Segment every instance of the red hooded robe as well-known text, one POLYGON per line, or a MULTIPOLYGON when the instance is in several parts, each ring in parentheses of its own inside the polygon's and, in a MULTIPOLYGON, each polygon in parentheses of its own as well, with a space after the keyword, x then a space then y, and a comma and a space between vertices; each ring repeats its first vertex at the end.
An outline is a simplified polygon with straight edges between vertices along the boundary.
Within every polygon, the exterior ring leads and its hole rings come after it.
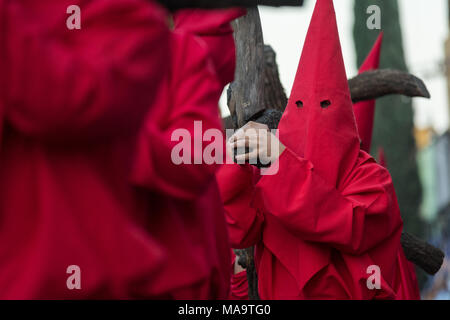
MULTIPOLYGON (((221 137, 219 141, 213 140, 223 151, 224 145, 221 121, 218 110, 218 102, 225 84, 232 81, 235 64, 235 52, 230 21, 245 12, 238 10, 209 12, 185 10, 175 16, 175 28, 172 40, 172 62, 170 76, 163 85, 158 102, 158 109, 150 114, 140 138, 133 181, 148 194, 151 208, 147 223, 149 229, 168 254, 168 260, 164 268, 158 274, 158 281, 151 287, 155 297, 179 299, 224 299, 228 296, 230 276, 229 268, 230 260, 230 246, 223 213, 223 206, 214 176, 219 164, 206 164, 201 156, 210 143, 210 138, 202 135, 208 130, 213 130, 221 137), (172 161, 172 152, 179 143, 177 139, 172 139, 172 135, 181 130, 191 137, 189 145, 191 164, 185 163, 177 165, 172 161), (202 132, 195 130, 194 121, 200 121, 202 132), (207 39, 203 39, 204 32, 208 35, 207 39)), ((218 159, 222 160, 223 154, 218 154, 218 159)))
POLYGON ((1 28, 0 33, 0 84, 0 120, 3 124, 0 155, 0 299, 135 298, 135 283, 151 284, 156 270, 161 268, 164 258, 162 250, 142 224, 141 218, 148 210, 145 203, 130 185, 129 178, 134 143, 140 123, 152 105, 161 80, 166 73, 169 31, 165 19, 166 13, 149 0, 106 0, 84 1, 49 0, 36 1, 20 0, 16 1, 0 1, 1 28), (82 30, 69 30, 66 26, 67 8, 74 4, 81 6, 82 30), (70 289, 66 282, 72 274, 71 265, 80 267, 81 290, 70 289))
POLYGON ((256 260, 259 283, 259 292, 262 299, 394 299, 401 284, 401 274, 396 258, 400 249, 402 222, 391 178, 388 172, 377 164, 374 159, 361 150, 341 51, 333 5, 331 0, 318 0, 313 15, 289 102, 279 126, 280 141, 287 147, 278 160, 279 171, 273 166, 260 178, 256 169, 249 166, 227 165, 218 174, 222 197, 225 205, 231 240, 234 247, 240 248, 256 245, 256 260), (381 273, 381 289, 368 289, 367 280, 372 266, 378 266, 381 273))

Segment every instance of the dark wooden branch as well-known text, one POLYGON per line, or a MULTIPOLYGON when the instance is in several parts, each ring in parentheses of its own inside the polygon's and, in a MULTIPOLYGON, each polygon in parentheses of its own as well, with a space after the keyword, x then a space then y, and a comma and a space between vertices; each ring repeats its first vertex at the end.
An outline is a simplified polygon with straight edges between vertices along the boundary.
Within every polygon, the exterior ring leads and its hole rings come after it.
POLYGON ((262 30, 258 8, 249 8, 246 16, 233 21, 234 35, 236 46, 237 64, 235 74, 235 79, 228 89, 228 105, 233 123, 235 128, 239 128, 251 119, 255 114, 259 113, 265 109, 264 100, 264 46, 262 30))
POLYGON ((264 78, 265 90, 264 94, 265 106, 269 109, 274 109, 284 111, 287 104, 287 97, 284 89, 281 83, 280 79, 278 66, 276 60, 276 54, 272 47, 268 45, 264 45, 264 52, 265 66, 264 70, 265 80, 264 78))
POLYGON ((433 275, 437 273, 441 267, 444 261, 445 254, 439 249, 416 237, 412 235, 407 233, 403 233, 401 239, 402 246, 404 250, 406 258, 421 268, 426 272, 431 275, 433 275))
MULTIPOLYGON (((264 45, 264 98, 263 106, 269 110, 272 109, 283 112, 287 104, 287 97, 284 89, 281 83, 276 58, 276 54, 272 47, 268 45, 264 45)), ((237 124, 230 114, 230 116, 223 118, 223 124, 225 129, 235 129, 237 124)), ((236 115, 235 111, 236 107, 234 101, 230 100, 231 91, 233 88, 228 91, 228 103, 231 115, 236 115)), ((248 119, 255 120, 257 116, 261 114, 262 108, 255 108, 251 115, 249 115, 248 119)))
POLYGON ((421 97, 430 98, 430 95, 425 85, 422 80, 406 72, 388 69, 380 69, 382 70, 369 71, 361 74, 349 80, 349 85, 353 102, 375 99, 386 95, 395 94, 399 94, 411 97, 421 97))
POLYGON ((211 9, 220 8, 243 7, 253 7, 257 5, 262 5, 278 7, 281 6, 300 6, 303 4, 303 0, 156 0, 161 4, 169 9, 169 10, 174 11, 179 9, 190 8, 198 8, 211 9))

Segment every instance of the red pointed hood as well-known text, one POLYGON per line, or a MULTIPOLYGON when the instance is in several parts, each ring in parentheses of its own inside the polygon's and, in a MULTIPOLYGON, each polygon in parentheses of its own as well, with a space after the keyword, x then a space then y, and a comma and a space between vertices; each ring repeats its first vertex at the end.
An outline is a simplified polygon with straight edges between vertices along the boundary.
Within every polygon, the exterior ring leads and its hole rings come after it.
POLYGON ((246 14, 246 9, 235 8, 234 9, 218 10, 187 9, 178 11, 174 16, 175 30, 195 34, 200 37, 207 45, 219 79, 223 86, 233 81, 234 77, 236 61, 235 50, 235 45, 233 35, 233 30, 230 23, 235 19, 246 14))
POLYGON ((358 156, 360 148, 358 135, 341 49, 334 8, 332 0, 318 0, 313 15, 308 31, 292 91, 287 107, 279 125, 280 141, 299 156, 311 161, 315 171, 329 182, 338 185, 352 169, 358 156))
MULTIPOLYGON (((361 143, 361 149, 369 153, 370 153, 374 121, 375 109, 375 100, 370 100, 368 101, 364 101, 354 104, 354 111, 356 119, 358 130, 360 135, 361 143)), ((378 69, 379 65, 381 48, 382 45, 383 35, 381 32, 373 47, 371 51, 362 65, 359 71, 361 73, 372 70, 378 69)))

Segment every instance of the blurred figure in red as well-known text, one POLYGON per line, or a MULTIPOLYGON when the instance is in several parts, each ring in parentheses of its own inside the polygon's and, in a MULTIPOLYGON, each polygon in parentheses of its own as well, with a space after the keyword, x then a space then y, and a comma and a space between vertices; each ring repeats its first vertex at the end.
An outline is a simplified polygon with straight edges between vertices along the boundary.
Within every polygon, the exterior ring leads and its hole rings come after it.
POLYGON ((149 0, 103 0, 81 1, 51 0, 34 1, 28 0, 9 1, 0 0, 1 27, 0 32, 0 120, 2 124, 0 154, 0 299, 129 298, 146 295, 149 291, 138 291, 137 283, 149 285, 154 279, 155 271, 161 267, 166 255, 143 223, 149 204, 130 184, 129 176, 137 133, 143 119, 154 102, 161 81, 165 78, 170 60, 169 35, 165 12, 149 0), (69 30, 66 25, 67 8, 75 3, 81 6, 82 30, 69 30))
MULTIPOLYGON (((172 59, 170 75, 162 85, 156 108, 150 113, 140 136, 136 161, 133 173, 133 180, 149 197, 148 203, 150 208, 146 223, 148 230, 158 239, 167 254, 166 266, 158 272, 158 281, 152 284, 151 291, 155 297, 170 299, 224 299, 228 297, 230 278, 229 266, 230 262, 230 248, 224 216, 223 207, 214 174, 220 165, 216 162, 208 164, 203 160, 203 155, 209 143, 203 132, 217 132, 221 139, 213 142, 224 149, 224 142, 222 133, 222 121, 219 115, 218 102, 225 85, 233 80, 235 65, 235 48, 230 22, 246 12, 239 9, 213 11, 187 10, 178 12, 174 17, 175 26, 171 43, 172 47, 172 59), (172 138, 181 132, 189 136, 187 162, 175 164, 172 152, 180 142, 172 138), (200 126, 201 130, 196 130, 195 122, 200 126)), ((216 158, 223 160, 223 154, 215 154, 216 158)))

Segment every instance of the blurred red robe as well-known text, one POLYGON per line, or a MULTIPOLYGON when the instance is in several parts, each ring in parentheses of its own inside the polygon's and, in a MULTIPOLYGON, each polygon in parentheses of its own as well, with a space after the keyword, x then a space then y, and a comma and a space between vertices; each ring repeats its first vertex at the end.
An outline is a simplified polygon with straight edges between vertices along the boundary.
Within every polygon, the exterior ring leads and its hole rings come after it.
POLYGON ((146 292, 135 293, 135 283, 150 283, 165 259, 162 249, 142 224, 142 218, 148 211, 147 205, 130 183, 129 176, 137 131, 154 100, 160 83, 167 71, 169 47, 169 30, 166 23, 166 13, 150 0, 110 0, 84 1, 82 7, 82 30, 70 30, 66 27, 67 7, 80 1, 53 0, 31 1, 0 1, 1 28, 0 33, 0 88, 0 121, 3 125, 0 150, 0 299, 131 298, 142 295, 148 296, 146 292), (80 267, 80 290, 71 288, 67 281, 71 274, 70 265, 80 267))
MULTIPOLYGON (((245 10, 241 9, 221 10, 203 10, 197 9, 195 10, 180 10, 175 15, 175 30, 180 29, 184 31, 200 37, 207 45, 209 53, 213 60, 216 72, 222 84, 225 85, 231 82, 234 78, 235 66, 235 51, 227 49, 235 47, 234 40, 232 36, 233 30, 231 26, 230 21, 245 14, 245 10)), ((235 254, 231 250, 232 263, 231 278, 230 299, 237 300, 248 300, 248 288, 246 272, 234 273, 235 254)))
POLYGON ((280 140, 287 147, 278 160, 277 166, 273 166, 261 178, 257 169, 250 166, 225 165, 217 175, 226 211, 232 247, 241 248, 257 245, 255 259, 259 281, 259 291, 261 299, 395 299, 402 286, 402 271, 397 263, 402 225, 400 214, 391 178, 388 172, 377 164, 373 158, 361 150, 341 52, 332 0, 318 0, 308 32, 296 78, 287 107, 279 126, 280 140), (373 266, 378 266, 381 273, 379 289, 371 289, 367 285, 373 266))
MULTIPOLYGON (((175 15, 175 27, 172 39, 172 49, 173 57, 170 76, 164 84, 158 102, 158 109, 150 114, 140 138, 133 181, 148 193, 150 210, 147 222, 148 227, 152 235, 157 238, 168 254, 166 266, 158 273, 158 281, 151 287, 155 297, 175 299, 224 299, 228 297, 230 277, 230 245, 225 223, 223 207, 215 177, 219 164, 206 164, 201 157, 211 141, 202 135, 208 130, 215 130, 220 137, 220 141, 213 141, 224 150, 221 119, 219 115, 218 102, 225 85, 233 79, 235 64, 235 51, 230 22, 245 12, 241 10, 213 11, 185 10, 175 15), (179 144, 178 139, 171 139, 172 135, 181 131, 190 135, 193 149, 190 153, 191 164, 184 163, 177 165, 172 161, 172 150, 179 144), (194 121, 201 122, 201 132, 195 130, 194 121), (202 30, 209 36, 204 39, 202 30)), ((216 157, 223 161, 223 153, 216 157)))

